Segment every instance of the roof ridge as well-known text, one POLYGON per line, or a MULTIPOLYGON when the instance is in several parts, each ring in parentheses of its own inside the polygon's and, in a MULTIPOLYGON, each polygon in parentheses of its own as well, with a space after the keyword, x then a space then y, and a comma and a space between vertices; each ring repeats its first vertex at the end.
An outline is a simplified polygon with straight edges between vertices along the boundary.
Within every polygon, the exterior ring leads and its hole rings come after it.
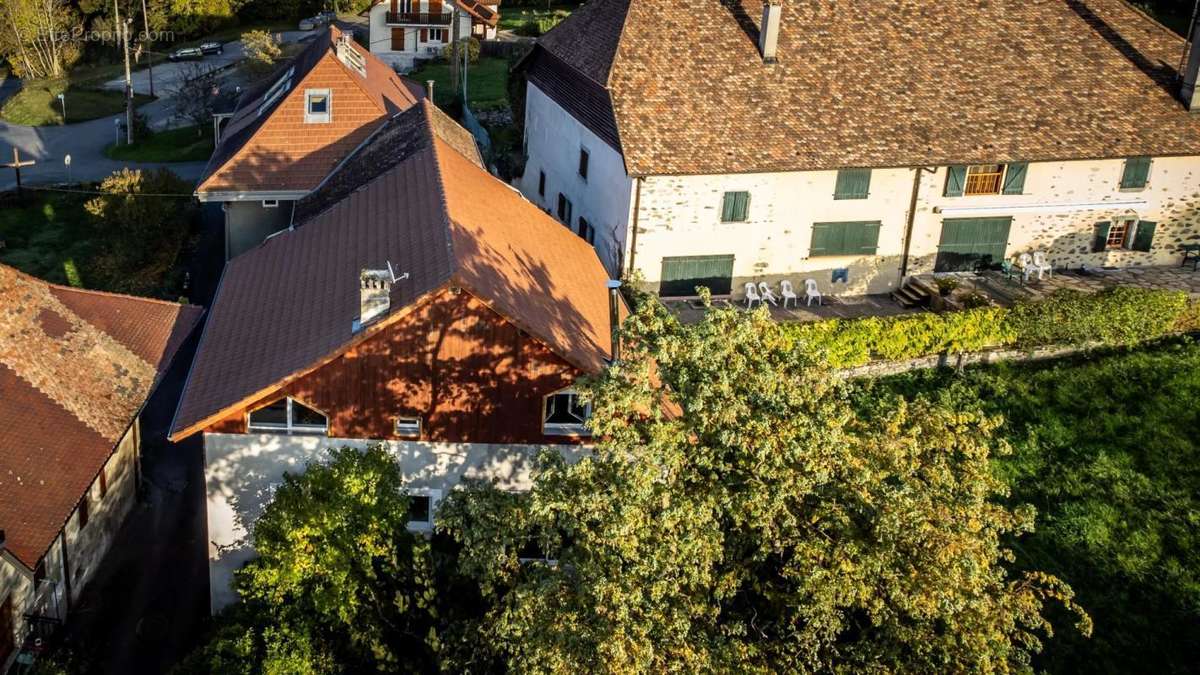
POLYGON ((452 222, 448 204, 445 183, 443 178, 438 143, 439 139, 433 128, 433 102, 426 98, 423 102, 423 111, 427 120, 422 130, 427 136, 433 158, 434 176, 438 187, 439 205, 443 216, 445 242, 448 253, 451 269, 451 277, 455 276, 459 266, 453 243, 453 234, 450 227, 452 222))
MULTIPOLYGON (((613 54, 603 86, 607 90, 610 86, 617 64, 626 30, 628 26, 633 4, 632 0, 625 0, 625 9, 613 54)), ((618 143, 619 141, 620 130, 618 124, 618 143)))
MULTIPOLYGON (((331 25, 330 29, 331 41, 330 49, 335 61, 347 74, 352 75, 351 79, 363 94, 375 104, 376 109, 387 116, 388 111, 383 97, 381 95, 379 101, 375 101, 375 95, 365 87, 365 83, 368 76, 365 70, 368 66, 364 63, 364 71, 361 75, 345 64, 337 53, 337 41, 332 39, 333 31, 337 30, 341 37, 347 37, 352 48, 362 56, 364 60, 377 59, 368 49, 364 53, 359 50, 360 46, 354 40, 352 36, 347 36, 345 32, 331 25)), ((380 61, 380 65, 384 65, 386 70, 399 80, 399 75, 380 61)), ((405 94, 411 96, 412 92, 406 87, 398 87, 405 94)), ((412 96, 414 105, 417 101, 417 97, 412 96)), ((392 117, 388 117, 384 120, 385 124, 392 117)))

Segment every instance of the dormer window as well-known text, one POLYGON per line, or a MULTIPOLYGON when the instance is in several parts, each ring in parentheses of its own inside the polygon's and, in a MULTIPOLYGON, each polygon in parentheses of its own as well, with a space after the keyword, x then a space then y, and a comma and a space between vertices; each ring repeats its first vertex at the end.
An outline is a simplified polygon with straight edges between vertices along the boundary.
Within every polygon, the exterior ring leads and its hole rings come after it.
POLYGON ((328 434, 328 418, 322 413, 291 398, 284 398, 250 412, 248 416, 248 430, 269 433, 304 434, 328 434))
POLYGON ((305 91, 305 99, 306 103, 305 118, 305 123, 328 123, 331 119, 331 111, 330 90, 326 89, 310 89, 305 91))
POLYGON ((549 435, 590 436, 591 432, 586 423, 591 418, 591 405, 583 402, 579 394, 574 389, 567 389, 545 397, 544 402, 543 433, 549 435))

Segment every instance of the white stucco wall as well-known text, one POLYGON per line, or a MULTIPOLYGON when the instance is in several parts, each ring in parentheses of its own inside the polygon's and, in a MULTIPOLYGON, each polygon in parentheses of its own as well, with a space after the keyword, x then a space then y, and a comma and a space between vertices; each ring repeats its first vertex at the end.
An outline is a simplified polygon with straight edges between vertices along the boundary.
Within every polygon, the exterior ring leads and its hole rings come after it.
MULTIPOLYGON (((391 47, 392 26, 387 25, 386 16, 391 6, 389 2, 384 2, 371 7, 368 18, 368 30, 370 51, 386 63, 403 72, 413 69, 416 59, 431 59, 436 57, 444 47, 452 41, 453 25, 437 26, 445 29, 447 36, 444 41, 419 41, 420 27, 405 27, 405 49, 401 51, 393 51, 391 47)), ((464 36, 471 35, 471 16, 460 12, 459 21, 459 35, 464 36)), ((428 2, 413 2, 413 12, 428 12, 428 2)), ((451 9, 451 3, 447 1, 443 5, 443 14, 448 14, 451 9)))
POLYGON ((528 199, 557 217, 558 193, 564 194, 573 204, 572 231, 578 231, 578 218, 582 216, 596 229, 594 245, 601 260, 611 274, 617 275, 622 267, 632 201, 633 181, 626 173, 622 156, 531 83, 526 98, 525 142, 528 160, 518 188, 528 199), (578 173, 581 147, 589 151, 588 179, 584 180, 578 173), (538 192, 540 172, 546 172, 545 196, 538 192))
MULTIPOLYGON (((251 530, 254 522, 260 517, 286 472, 300 473, 310 462, 328 460, 327 449, 342 446, 364 448, 378 442, 360 439, 342 439, 314 436, 259 434, 211 434, 205 434, 206 478, 211 604, 214 613, 236 599, 231 587, 234 572, 253 557, 251 530)), ((502 490, 527 490, 531 485, 530 472, 537 454, 544 446, 556 449, 570 459, 578 458, 587 450, 580 446, 547 446, 410 442, 389 441, 384 443, 397 459, 409 487, 439 489, 446 493, 465 478, 493 479, 502 490)))
MULTIPOLYGON (((833 200, 837 171, 646 178, 642 190, 634 264, 652 288, 657 289, 664 256, 735 255, 734 293, 739 296, 743 282, 791 278, 798 288, 803 277, 816 278, 823 292, 838 294, 885 293, 896 288, 914 176, 913 169, 874 169, 867 200, 833 200), (871 257, 808 257, 813 222, 881 221, 878 255, 871 257), (720 210, 723 193, 743 190, 751 192, 748 223, 720 223, 720 210), (850 283, 831 285, 831 269, 850 267, 850 283)), ((1127 191, 1119 189, 1124 159, 1031 163, 1022 195, 943 197, 947 168, 922 175, 908 274, 932 272, 944 218, 1013 216, 1007 257, 1035 249, 1047 251, 1057 266, 1170 264, 1178 261, 1177 245, 1200 236, 1200 158, 1196 157, 1155 158, 1146 189, 1127 191), (1091 253, 1094 222, 1128 215, 1158 222, 1152 252, 1118 251, 1091 253)))

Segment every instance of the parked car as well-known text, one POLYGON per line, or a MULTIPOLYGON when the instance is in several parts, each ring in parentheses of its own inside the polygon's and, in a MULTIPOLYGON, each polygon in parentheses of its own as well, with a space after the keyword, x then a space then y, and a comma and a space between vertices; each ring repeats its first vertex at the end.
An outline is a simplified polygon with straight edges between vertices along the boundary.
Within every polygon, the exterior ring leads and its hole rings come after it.
POLYGON ((223 44, 218 42, 201 43, 200 48, 202 54, 206 55, 223 54, 223 44))
POLYGON ((311 18, 302 19, 298 25, 298 29, 302 31, 310 31, 315 29, 321 24, 317 19, 309 17, 311 18))
POLYGON ((169 54, 168 59, 173 62, 203 59, 204 53, 200 48, 181 48, 169 54))

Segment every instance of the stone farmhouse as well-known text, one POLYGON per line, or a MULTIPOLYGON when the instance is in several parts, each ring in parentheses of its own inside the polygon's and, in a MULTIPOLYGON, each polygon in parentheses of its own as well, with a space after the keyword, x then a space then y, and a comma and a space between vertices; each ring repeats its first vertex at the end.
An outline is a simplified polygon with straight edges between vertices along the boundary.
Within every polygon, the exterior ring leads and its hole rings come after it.
POLYGON ((93 576, 135 500, 140 476, 140 412, 178 349, 200 319, 200 308, 141 298, 94 292, 49 284, 0 265, 0 672, 5 672, 23 646, 53 633, 66 619, 85 585, 93 576))
POLYGON ((717 294, 739 294, 744 282, 815 279, 826 295, 895 292, 911 275, 993 266, 1027 252, 1044 251, 1056 267, 1121 267, 1178 263, 1180 245, 1200 241, 1200 100, 1195 95, 1200 39, 1188 55, 1185 41, 1122 0, 819 2, 743 0, 690 2, 685 11, 668 0, 592 0, 544 37, 521 65, 528 77, 524 140, 528 161, 518 185, 524 194, 594 246, 611 275, 633 271, 662 296, 692 296, 703 285, 717 294))

